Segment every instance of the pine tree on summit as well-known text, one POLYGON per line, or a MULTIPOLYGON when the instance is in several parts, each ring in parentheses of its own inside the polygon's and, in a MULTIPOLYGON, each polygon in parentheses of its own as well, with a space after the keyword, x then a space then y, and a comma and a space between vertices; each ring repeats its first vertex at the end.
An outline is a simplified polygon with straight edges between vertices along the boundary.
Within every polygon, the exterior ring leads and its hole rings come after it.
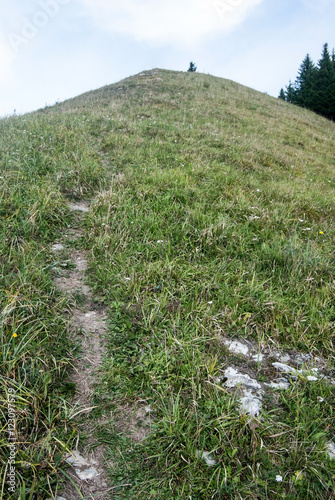
POLYGON ((196 64, 191 61, 190 64, 189 69, 186 71, 191 72, 196 72, 197 68, 195 65, 196 64))

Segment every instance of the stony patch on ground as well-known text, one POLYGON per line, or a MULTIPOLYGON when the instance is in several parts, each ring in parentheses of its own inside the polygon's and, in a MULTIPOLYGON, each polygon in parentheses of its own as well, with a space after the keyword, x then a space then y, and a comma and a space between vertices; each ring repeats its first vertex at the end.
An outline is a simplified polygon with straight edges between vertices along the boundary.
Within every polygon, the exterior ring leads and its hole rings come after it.
MULTIPOLYGON (((221 337, 219 341, 225 346, 231 354, 244 358, 245 362, 242 367, 237 368, 233 366, 226 368, 223 373, 215 378, 215 383, 221 385, 229 390, 238 390, 241 414, 248 414, 251 418, 260 417, 263 397, 266 391, 288 390, 292 384, 301 378, 311 383, 316 382, 321 379, 327 384, 335 385, 335 380, 326 360, 319 357, 315 357, 311 354, 292 351, 285 352, 265 346, 260 350, 257 345, 249 341, 235 340, 221 337), (257 372, 264 370, 269 374, 267 382, 257 380, 257 372)), ((335 445, 331 440, 327 446, 327 452, 330 458, 335 458, 335 445)))

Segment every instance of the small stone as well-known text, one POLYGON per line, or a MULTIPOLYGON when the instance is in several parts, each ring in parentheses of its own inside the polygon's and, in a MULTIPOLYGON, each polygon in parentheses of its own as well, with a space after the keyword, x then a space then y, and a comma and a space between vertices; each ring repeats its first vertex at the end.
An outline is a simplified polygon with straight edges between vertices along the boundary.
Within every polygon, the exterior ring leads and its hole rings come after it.
POLYGON ((279 361, 283 363, 285 363, 289 362, 291 358, 290 357, 288 354, 279 354, 278 357, 279 361))
POLYGON ((203 451, 204 452, 197 450, 196 453, 197 458, 201 458, 204 459, 204 460, 208 466, 214 466, 218 463, 217 462, 212 456, 209 452, 203 451))
POLYGON ((272 366, 278 370, 279 371, 286 373, 296 374, 297 372, 299 373, 296 369, 290 366, 283 363, 275 362, 277 363, 272 363, 272 366))
POLYGON ((242 385, 250 389, 257 390, 261 389, 261 385, 254 379, 253 379, 247 375, 238 373, 234 368, 229 368, 225 370, 224 374, 227 379, 226 383, 225 381, 225 386, 230 388, 234 388, 238 385, 242 385))
POLYGON ((74 467, 84 467, 89 465, 89 464, 85 459, 85 458, 80 455, 77 451, 73 451, 65 460, 66 462, 74 467))
POLYGON ((235 354, 238 354, 247 355, 249 351, 249 348, 245 345, 240 342, 226 339, 225 338, 224 343, 228 348, 229 350, 235 354))
POLYGON ((83 470, 77 469, 76 468, 76 473, 78 477, 82 480, 91 480, 98 476, 99 475, 97 470, 93 467, 89 467, 91 468, 83 470))
POLYGON ((258 353, 258 354, 252 356, 253 361, 258 362, 256 363, 261 363, 264 359, 264 355, 262 353, 258 353))
POLYGON ((290 385, 290 384, 287 379, 283 378, 278 378, 280 379, 275 379, 275 381, 271 381, 270 384, 264 384, 272 388, 277 389, 281 389, 285 390, 289 389, 290 385))
POLYGON ((90 312, 85 313, 85 317, 89 318, 95 316, 96 314, 96 312, 92 311, 90 312))
POLYGON ((297 363, 301 365, 306 363, 311 360, 312 356, 311 354, 305 353, 301 353, 297 355, 295 360, 296 362, 297 363))
POLYGON ((57 252, 55 251, 60 251, 64 250, 64 246, 61 244, 54 244, 52 248, 52 251, 57 252))
POLYGON ((319 379, 317 377, 313 376, 307 376, 307 380, 310 381, 316 381, 319 379))
POLYGON ((70 203, 69 206, 70 210, 74 211, 89 212, 89 209, 87 205, 83 203, 70 203))
POLYGON ((283 480, 282 476, 280 475, 276 475, 276 481, 278 482, 282 482, 283 480))
POLYGON ((335 458, 335 444, 331 441, 327 443, 326 449, 328 454, 331 460, 335 458))
POLYGON ((66 500, 66 498, 59 496, 58 497, 57 495, 56 500, 66 500))
POLYGON ((245 391, 245 394, 243 398, 241 398, 241 404, 240 408, 242 412, 242 413, 246 413, 254 417, 259 415, 260 412, 262 407, 262 404, 260 399, 252 394, 251 391, 245 391))

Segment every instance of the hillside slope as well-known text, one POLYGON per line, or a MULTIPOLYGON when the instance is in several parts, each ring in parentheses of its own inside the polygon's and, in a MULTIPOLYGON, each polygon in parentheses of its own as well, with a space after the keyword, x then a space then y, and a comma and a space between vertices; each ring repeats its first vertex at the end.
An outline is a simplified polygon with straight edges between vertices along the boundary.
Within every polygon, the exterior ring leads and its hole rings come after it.
MULTIPOLYGON (((64 458, 82 436, 88 419, 95 431, 96 440, 106 445, 113 498, 198 499, 334 498, 335 482, 334 387, 334 338, 335 316, 334 248, 335 124, 319 116, 235 83, 211 76, 154 69, 29 115, 0 120, 1 190, 1 327, 2 425, 8 422, 8 400, 16 391, 16 489, 23 498, 47 498, 60 492, 68 470, 64 458), (70 297, 55 286, 55 276, 63 276, 62 268, 72 270, 74 249, 86 250, 89 260, 87 278, 98 306, 108 314, 105 355, 91 407, 85 418, 73 400, 74 388, 70 378, 73 363, 80 361, 80 350, 70 325, 69 311, 82 307, 86 299, 74 290, 70 297), (88 201, 91 206, 83 221, 70 211, 69 202, 88 201), (86 231, 79 239, 64 238, 70 229, 86 231), (61 240, 65 251, 57 257, 51 247, 61 240)), ((1 445, 3 492, 7 489, 6 478, 9 449, 5 440, 1 445)))

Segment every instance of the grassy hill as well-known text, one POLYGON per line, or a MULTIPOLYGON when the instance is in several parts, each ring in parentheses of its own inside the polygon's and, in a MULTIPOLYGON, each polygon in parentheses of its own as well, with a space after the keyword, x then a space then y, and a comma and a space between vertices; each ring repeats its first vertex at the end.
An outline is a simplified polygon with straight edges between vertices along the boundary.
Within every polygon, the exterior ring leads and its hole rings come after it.
POLYGON ((335 125, 322 117, 233 82, 203 74, 181 73, 155 69, 34 113, 0 120, 1 217, 0 221, 1 391, 1 491, 4 498, 45 499, 61 494, 68 472, 64 457, 78 439, 86 440, 80 431, 82 418, 73 402, 74 387, 69 376, 81 352, 70 326, 69 312, 80 305, 83 297, 66 295, 55 286, 55 271, 72 267, 71 254, 75 248, 85 249, 90 257, 87 280, 95 294, 96 303, 108 313, 107 349, 89 416, 92 426, 98 421, 96 436, 107 448, 113 498, 138 499, 318 499, 335 498, 335 463, 326 452, 335 436, 334 334, 335 326, 334 235, 335 125), (232 368, 258 382, 262 387, 260 415, 253 417, 241 408, 241 386, 231 389, 226 369, 232 368), (16 493, 8 493, 8 418, 15 413, 16 493), (281 359, 296 370, 284 390, 264 385, 281 377, 273 363, 281 359), (68 239, 65 253, 58 258, 51 248, 69 229, 81 226, 86 231, 77 241, 68 239), (88 200, 91 207, 83 222, 69 209, 68 202, 88 200), (257 358, 232 352, 230 339, 242 341, 257 358), (136 430, 141 426, 145 439, 140 439, 136 430))

